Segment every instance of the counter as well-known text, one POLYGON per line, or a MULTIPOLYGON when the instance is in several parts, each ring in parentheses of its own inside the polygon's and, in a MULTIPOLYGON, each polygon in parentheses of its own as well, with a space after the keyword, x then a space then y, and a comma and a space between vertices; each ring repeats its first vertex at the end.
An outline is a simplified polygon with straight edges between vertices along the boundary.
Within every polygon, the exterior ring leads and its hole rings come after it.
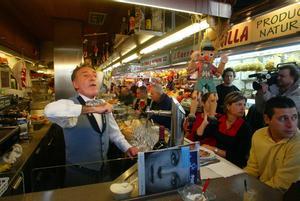
POLYGON ((19 179, 24 180, 24 168, 29 159, 37 148, 43 138, 44 138, 51 126, 51 124, 45 124, 41 129, 31 132, 30 135, 31 136, 29 140, 22 140, 18 143, 22 145, 23 151, 23 152, 20 158, 18 158, 16 163, 12 166, 11 170, 3 173, 1 173, 1 177, 9 177, 9 182, 8 186, 12 186, 17 187, 15 183, 16 182, 20 181, 21 180, 19 179))
MULTIPOLYGON (((6 197, 1 200, 6 201, 66 201, 70 200, 75 201, 80 201, 84 200, 93 201, 109 201, 114 200, 109 188, 112 183, 131 180, 130 177, 136 177, 137 169, 137 165, 134 165, 112 182, 94 184, 74 187, 53 190, 6 197)), ((256 201, 263 201, 267 200, 278 201, 282 200, 283 194, 281 191, 273 189, 257 180, 257 179, 244 173, 226 178, 221 178, 211 179, 209 187, 209 191, 216 195, 216 201, 238 201, 243 200, 244 186, 244 180, 247 179, 248 189, 253 189, 256 193, 256 201)), ((135 187, 130 199, 127 200, 148 200, 163 201, 167 200, 176 201, 180 201, 181 199, 177 191, 173 191, 152 195, 142 196, 138 197, 138 189, 135 187)))
MULTIPOLYGON (((93 200, 109 201, 113 200, 113 196, 109 189, 111 184, 117 182, 129 181, 129 182, 137 176, 137 165, 134 165, 117 178, 112 182, 92 184, 88 185, 65 188, 61 188, 52 190, 9 196, 0 199, 4 201, 65 201, 69 200, 76 201, 82 200, 95 201, 93 200)), ((216 195, 218 201, 238 201, 243 200, 244 185, 244 180, 246 179, 248 184, 248 188, 256 190, 256 201, 272 200, 273 201, 282 200, 283 193, 277 190, 273 189, 262 183, 255 178, 244 173, 226 178, 219 178, 211 179, 209 187, 209 191, 216 195)), ((16 164, 14 166, 12 170, 15 174, 10 178, 10 183, 14 181, 20 174, 22 172, 25 165, 33 154, 38 151, 40 142, 47 134, 52 124, 47 124, 37 131, 31 133, 32 138, 29 142, 23 141, 22 146, 24 150, 23 154, 16 164)), ((128 200, 153 200, 160 201, 171 200, 176 201, 181 199, 177 191, 166 192, 158 194, 139 197, 136 185, 131 196, 133 197, 128 200)))
MULTIPOLYGON (((256 201, 263 201, 268 200, 277 201, 282 200, 282 193, 267 186, 260 182, 256 179, 246 174, 243 174, 225 178, 212 179, 210 183, 209 190, 217 196, 216 201, 239 201, 243 200, 243 193, 244 189, 243 184, 244 179, 247 179, 249 188, 255 189, 256 193, 256 201)), ((111 185, 111 181, 107 183, 102 183, 69 188, 26 194, 22 195, 6 197, 1 200, 6 201, 66 201, 70 200, 75 201, 80 201, 84 200, 91 201, 109 201, 113 200, 112 194, 109 190, 109 186, 111 185)), ((176 191, 155 195, 151 195, 142 197, 137 197, 128 200, 145 200, 166 201, 164 200, 180 201, 181 199, 179 195, 176 191)))

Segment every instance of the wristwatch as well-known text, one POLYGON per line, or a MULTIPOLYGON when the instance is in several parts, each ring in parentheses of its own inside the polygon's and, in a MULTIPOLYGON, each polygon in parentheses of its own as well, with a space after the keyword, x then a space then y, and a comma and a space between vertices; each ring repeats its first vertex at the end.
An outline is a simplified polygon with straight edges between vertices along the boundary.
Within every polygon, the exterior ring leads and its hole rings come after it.
POLYGON ((215 148, 214 151, 214 153, 218 153, 219 149, 217 148, 215 148))

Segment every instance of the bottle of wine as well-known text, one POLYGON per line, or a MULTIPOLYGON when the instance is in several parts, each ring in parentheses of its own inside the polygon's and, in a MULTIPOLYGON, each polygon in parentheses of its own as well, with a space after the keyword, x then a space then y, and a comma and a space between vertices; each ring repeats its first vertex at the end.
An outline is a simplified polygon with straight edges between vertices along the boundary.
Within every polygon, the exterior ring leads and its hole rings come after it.
POLYGON ((157 150, 167 148, 167 143, 165 141, 165 127, 161 125, 159 128, 159 138, 158 142, 154 145, 153 150, 157 150))
POLYGON ((135 24, 135 9, 134 7, 129 11, 128 15, 129 13, 129 22, 128 20, 129 26, 127 27, 129 27, 128 31, 128 35, 134 34, 135 24))
POLYGON ((146 7, 145 12, 145 29, 148 30, 152 30, 152 18, 151 9, 146 7))

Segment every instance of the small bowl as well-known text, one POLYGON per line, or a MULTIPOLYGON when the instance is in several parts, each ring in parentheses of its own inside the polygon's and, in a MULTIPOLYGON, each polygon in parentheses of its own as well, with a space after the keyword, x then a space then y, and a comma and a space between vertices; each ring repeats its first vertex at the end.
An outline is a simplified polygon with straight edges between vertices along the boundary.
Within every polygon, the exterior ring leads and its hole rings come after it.
POLYGON ((133 190, 133 186, 130 184, 126 182, 122 183, 115 183, 110 186, 110 190, 113 194, 113 195, 116 200, 120 200, 128 198, 133 190))

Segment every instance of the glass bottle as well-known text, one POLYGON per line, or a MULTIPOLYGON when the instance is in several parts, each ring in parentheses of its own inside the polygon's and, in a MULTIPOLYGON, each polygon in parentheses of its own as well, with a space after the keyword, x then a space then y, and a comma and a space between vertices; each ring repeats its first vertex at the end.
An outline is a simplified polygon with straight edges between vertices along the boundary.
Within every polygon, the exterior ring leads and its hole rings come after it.
POLYGON ((158 142, 154 145, 153 150, 157 150, 167 148, 167 143, 165 141, 165 127, 161 125, 159 128, 159 138, 158 142))
POLYGON ((152 30, 152 18, 151 9, 146 7, 145 12, 145 29, 148 30, 152 30))
POLYGON ((135 24, 135 9, 134 7, 128 12, 130 13, 129 16, 129 28, 128 33, 129 35, 134 34, 135 24))

